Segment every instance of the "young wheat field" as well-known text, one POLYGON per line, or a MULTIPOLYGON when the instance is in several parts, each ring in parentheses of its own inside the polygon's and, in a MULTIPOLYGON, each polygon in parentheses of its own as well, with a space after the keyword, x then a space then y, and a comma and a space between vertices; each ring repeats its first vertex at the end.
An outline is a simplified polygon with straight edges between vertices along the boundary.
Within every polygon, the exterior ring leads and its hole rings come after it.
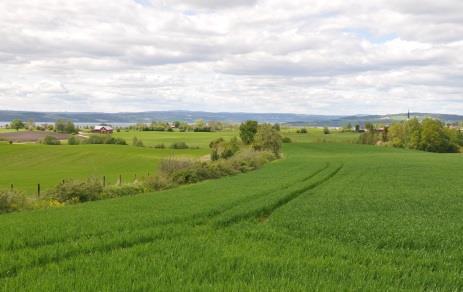
POLYGON ((0 215, 0 286, 3 291, 25 290, 54 291, 70 290, 108 291, 257 290, 309 291, 314 290, 371 290, 425 290, 458 291, 463 289, 463 182, 461 175, 463 156, 456 154, 437 154, 361 145, 318 143, 294 143, 285 145, 283 159, 270 163, 260 170, 158 192, 49 209, 0 215))

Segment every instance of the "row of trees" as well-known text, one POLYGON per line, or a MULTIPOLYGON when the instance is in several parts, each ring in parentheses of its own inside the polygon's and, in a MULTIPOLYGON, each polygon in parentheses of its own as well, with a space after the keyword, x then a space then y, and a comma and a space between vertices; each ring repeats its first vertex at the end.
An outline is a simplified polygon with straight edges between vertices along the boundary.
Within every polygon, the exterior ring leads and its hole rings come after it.
POLYGON ((458 128, 452 128, 447 126, 439 120, 428 118, 420 122, 418 119, 414 118, 407 121, 393 124, 389 127, 384 127, 380 131, 371 124, 365 124, 366 132, 360 136, 360 143, 367 144, 376 144, 379 142, 385 143, 394 147, 412 149, 431 152, 450 153, 460 152, 460 150, 463 145, 463 135, 458 128))
POLYGON ((193 125, 185 122, 177 121, 172 123, 159 121, 154 121, 148 124, 146 123, 139 123, 129 128, 141 131, 173 131, 176 129, 181 132, 208 132, 219 131, 223 130, 225 126, 223 122, 217 121, 209 121, 207 122, 201 119, 194 121, 193 125))
POLYGON ((55 131, 61 133, 77 133, 78 130, 72 121, 68 120, 61 119, 56 121, 54 125, 37 125, 31 120, 25 122, 19 119, 13 119, 8 126, 10 128, 19 131, 20 129, 35 130, 45 131, 46 130, 51 131, 55 131))

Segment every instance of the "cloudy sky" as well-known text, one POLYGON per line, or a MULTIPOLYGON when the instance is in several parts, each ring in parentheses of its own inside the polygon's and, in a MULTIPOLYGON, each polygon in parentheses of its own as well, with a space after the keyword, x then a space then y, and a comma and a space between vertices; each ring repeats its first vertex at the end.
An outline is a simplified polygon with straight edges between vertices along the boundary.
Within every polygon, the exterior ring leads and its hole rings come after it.
POLYGON ((319 114, 395 113, 413 111, 463 114, 463 1, 457 0, 160 0, 1 0, 0 5, 0 109, 50 111, 102 111, 109 112, 183 109, 188 110, 257 112, 285 112, 319 114))

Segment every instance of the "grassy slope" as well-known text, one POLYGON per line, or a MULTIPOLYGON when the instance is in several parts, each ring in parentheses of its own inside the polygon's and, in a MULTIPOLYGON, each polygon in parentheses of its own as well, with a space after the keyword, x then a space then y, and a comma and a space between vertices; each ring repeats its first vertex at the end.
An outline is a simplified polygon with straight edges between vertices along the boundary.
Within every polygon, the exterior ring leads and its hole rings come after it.
POLYGON ((34 144, 0 144, 0 160, 4 166, 0 168, 0 188, 7 188, 13 183, 16 188, 30 193, 35 192, 37 183, 41 183, 43 189, 53 186, 63 179, 78 178, 86 178, 92 176, 101 177, 105 175, 109 183, 115 183, 120 173, 126 179, 133 179, 135 175, 141 176, 154 172, 160 159, 174 154, 178 155, 199 156, 207 153, 206 149, 191 150, 154 149, 115 145, 83 145, 71 146, 67 145, 53 146, 34 144))
POLYGON ((424 153, 357 145, 313 144, 292 144, 285 147, 286 158, 251 173, 187 186, 159 193, 140 195, 55 209, 0 215, 0 287, 7 291, 20 289, 57 290, 159 290, 212 289, 309 290, 318 289, 341 290, 389 290, 408 289, 461 290, 463 286, 462 270, 463 210, 461 170, 463 166, 463 156, 424 153))

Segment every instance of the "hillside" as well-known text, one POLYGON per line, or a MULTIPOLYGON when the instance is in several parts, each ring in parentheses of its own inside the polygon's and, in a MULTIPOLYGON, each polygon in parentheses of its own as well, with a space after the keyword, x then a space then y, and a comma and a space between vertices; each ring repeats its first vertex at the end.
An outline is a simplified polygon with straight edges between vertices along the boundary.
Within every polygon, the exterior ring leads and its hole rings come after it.
POLYGON ((75 290, 84 291, 107 290, 301 290, 370 290, 374 291, 421 290, 457 291, 463 288, 462 268, 463 218, 462 181, 460 175, 463 164, 463 156, 456 154, 436 154, 370 146, 321 143, 295 143, 284 146, 285 158, 254 172, 205 182, 165 191, 46 210, 0 215, 0 289, 5 291, 22 290, 75 290))
MULTIPOLYGON (((344 116, 334 115, 330 116, 318 115, 289 114, 275 113, 241 113, 221 112, 217 113, 207 112, 185 111, 161 111, 130 113, 105 113, 89 112, 85 113, 61 112, 36 112, 14 111, 0 111, 0 121, 7 122, 17 118, 25 121, 30 120, 38 122, 52 122, 58 119, 69 119, 81 123, 126 123, 149 122, 157 120, 168 121, 173 121, 178 120, 182 121, 193 122, 198 119, 211 120, 217 120, 231 122, 239 122, 251 119, 261 122, 280 123, 286 123, 294 125, 335 126, 342 126, 348 123, 356 124, 357 123, 364 124, 365 122, 384 123, 389 123, 396 120, 406 119, 407 114, 380 115, 364 115, 344 116)), ((432 117, 440 119, 445 122, 456 122, 463 121, 463 116, 459 115, 436 114, 430 113, 411 113, 411 116, 421 118, 428 117, 432 117)))

